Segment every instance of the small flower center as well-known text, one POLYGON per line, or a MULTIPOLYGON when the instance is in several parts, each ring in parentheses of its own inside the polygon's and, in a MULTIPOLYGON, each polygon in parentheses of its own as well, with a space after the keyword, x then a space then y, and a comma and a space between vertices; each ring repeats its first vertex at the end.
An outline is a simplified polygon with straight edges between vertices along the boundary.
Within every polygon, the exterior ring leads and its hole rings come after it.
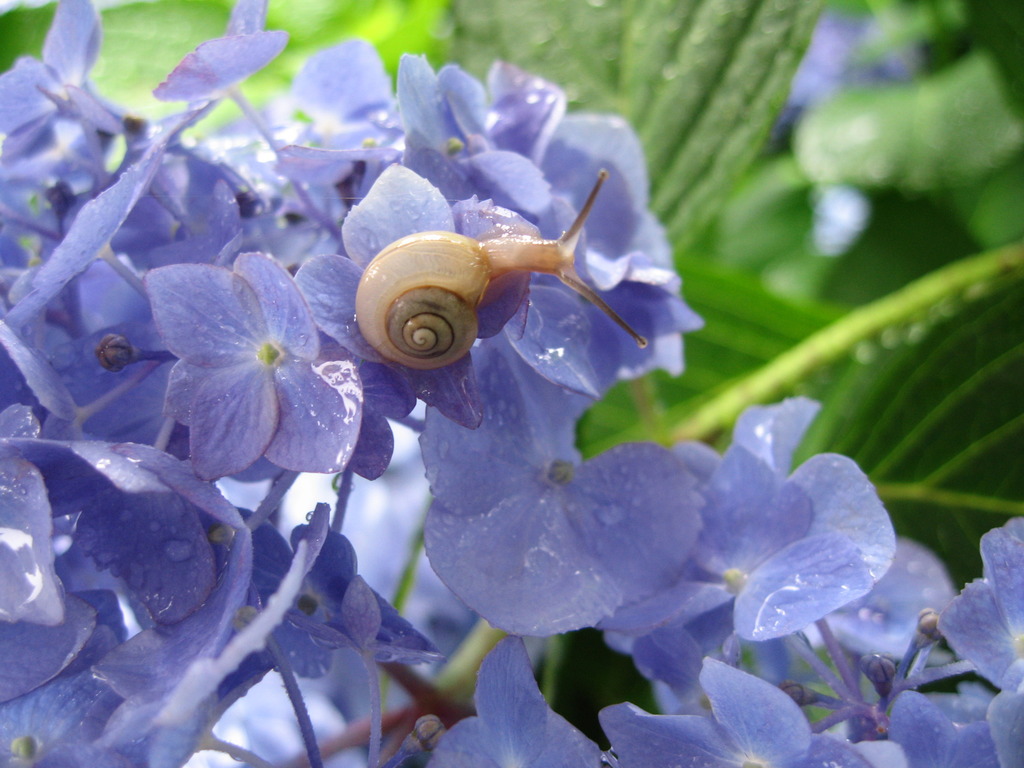
POLYGON ((568 461, 562 460, 554 460, 548 467, 546 475, 549 482, 555 485, 563 486, 568 484, 573 480, 575 468, 574 464, 568 461))
POLYGON ((770 765, 757 760, 745 759, 742 764, 742 768, 770 768, 770 765))
POLYGON ((458 137, 450 137, 447 142, 446 150, 449 156, 454 156, 459 154, 465 147, 464 143, 458 137))
POLYGON ((272 342, 265 342, 260 348, 256 355, 259 361, 268 366, 274 365, 284 353, 277 345, 272 342))
POLYGON ((11 741, 10 748, 11 757, 18 760, 33 762, 39 753, 40 744, 34 736, 27 735, 15 738, 11 741))
POLYGON ((1024 658, 1024 633, 1015 636, 1013 640, 1013 646, 1015 654, 1019 658, 1024 658))
POLYGON ((723 573, 723 577, 727 591, 735 595, 739 594, 744 587, 748 579, 748 574, 737 568, 730 568, 723 573))
POLYGON ((259 612, 254 606, 246 605, 237 609, 233 618, 233 627, 236 631, 240 631, 246 627, 258 616, 259 612))
POLYGON ((308 594, 304 594, 299 596, 296 607, 303 613, 308 616, 311 616, 315 614, 319 606, 319 602, 316 597, 308 594))

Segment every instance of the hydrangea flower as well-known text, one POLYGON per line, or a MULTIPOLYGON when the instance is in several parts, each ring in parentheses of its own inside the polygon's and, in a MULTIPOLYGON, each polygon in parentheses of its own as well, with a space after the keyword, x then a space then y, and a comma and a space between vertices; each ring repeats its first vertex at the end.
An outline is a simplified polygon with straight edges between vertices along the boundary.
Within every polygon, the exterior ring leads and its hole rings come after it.
POLYGON ((596 745, 548 707, 534 679, 529 658, 520 638, 505 638, 489 653, 480 666, 475 697, 477 715, 461 720, 443 736, 432 754, 430 765, 436 768, 454 768, 511 766, 556 768, 588 765, 597 766, 600 760, 600 751, 596 745))
POLYGON ((1015 518, 1001 528, 989 532, 982 537, 981 550, 984 569, 983 578, 968 584, 941 614, 939 628, 957 654, 973 662, 980 674, 1002 690, 1014 691, 1024 683, 1024 573, 1024 521, 1015 518))
POLYGON ((601 710, 600 719, 621 768, 650 768, 667 765, 697 765, 707 768, 742 766, 772 766, 776 768, 816 768, 825 765, 841 768, 868 768, 872 764, 849 745, 829 735, 815 734, 798 706, 784 693, 767 682, 715 660, 707 658, 699 679, 711 705, 712 718, 696 715, 651 715, 631 704, 621 704, 601 710))
POLYGON ((956 726, 925 695, 908 690, 897 698, 892 708, 889 738, 903 747, 910 768, 1000 768, 988 722, 979 722, 956 726))
MULTIPOLYGON (((245 101, 240 84, 283 50, 285 33, 265 30, 266 2, 239 0, 223 36, 198 45, 156 89, 157 97, 194 106, 150 123, 102 101, 87 79, 100 45, 99 17, 88 0, 61 0, 40 60, 22 58, 0 81, 0 219, 4 286, 0 344, 0 658, 8 662, 0 675, 0 747, 14 760, 44 766, 181 766, 206 740, 223 711, 274 667, 286 684, 312 765, 320 758, 295 676, 312 677, 336 699, 369 696, 373 723, 369 762, 375 765, 382 721, 398 732, 445 692, 405 672, 412 703, 381 720, 377 685, 330 668, 341 647, 354 651, 375 681, 377 663, 435 661, 437 649, 357 573, 355 550, 338 530, 358 513, 351 475, 377 478, 390 467, 396 420, 417 431, 433 495, 424 533, 428 556, 447 585, 483 617, 512 631, 539 635, 596 625, 651 678, 671 689, 684 716, 653 716, 620 704, 602 715, 615 749, 603 759, 627 767, 695 759, 705 764, 842 765, 982 762, 1014 766, 1022 712, 1015 653, 1013 552, 1023 536, 1014 524, 986 539, 986 577, 946 610, 951 643, 1007 689, 991 701, 987 716, 961 728, 908 688, 966 669, 968 662, 925 668, 932 635, 899 662, 880 653, 891 641, 847 622, 834 638, 819 624, 833 672, 809 647, 802 658, 836 696, 813 688, 806 669, 781 692, 768 683, 794 668, 796 642, 771 642, 827 615, 837 626, 853 613, 906 629, 908 573, 927 559, 915 556, 879 581, 895 549, 890 525, 864 474, 842 457, 818 456, 790 473, 793 454, 815 407, 804 399, 746 412, 724 457, 702 446, 623 445, 584 462, 574 443, 582 410, 617 382, 659 368, 682 371, 682 334, 701 325, 679 296, 669 243, 649 210, 644 157, 632 128, 613 115, 567 114, 565 94, 555 84, 500 62, 482 84, 452 64, 435 72, 421 56, 401 60, 396 90, 369 44, 346 41, 308 59, 285 97, 259 112, 245 101), (581 282, 652 342, 645 350, 551 274, 509 274, 493 281, 479 300, 473 347, 465 358, 434 372, 403 366, 366 342, 355 309, 356 288, 376 254, 401 237, 435 230, 479 240, 560 238, 584 209, 593 214, 565 239, 581 282), (276 507, 299 471, 340 473, 332 521, 324 503, 285 540, 276 507), (223 97, 236 100, 244 119, 195 140, 181 135, 223 97), (966 625, 976 618, 1002 622, 993 639, 966 625), (873 752, 847 742, 886 735, 893 739, 873 752), (828 711, 811 727, 797 703, 828 711), (251 514, 234 506, 245 491, 258 498, 251 514), (761 680, 708 656, 756 667, 761 680), (608 178, 591 208, 586 201, 603 170, 608 178), (815 732, 846 721, 845 739, 815 732), (417 397, 428 405, 425 418, 409 417, 417 397), (856 633, 859 666, 847 649, 856 633)), ((521 640, 508 638, 480 667, 476 716, 454 725, 433 751, 436 765, 598 765, 601 751, 543 702, 521 640)), ((388 766, 436 745, 436 722, 429 719, 388 766)))
POLYGON ((800 397, 775 406, 749 408, 737 421, 731 448, 720 459, 701 445, 687 444, 677 447, 677 453, 704 474, 706 503, 701 513, 703 525, 692 560, 701 573, 735 595, 734 623, 738 636, 752 641, 788 636, 869 592, 889 567, 895 550, 895 537, 890 520, 867 477, 850 459, 829 453, 812 457, 790 474, 793 453, 819 406, 800 397))
POLYGON ((955 592, 950 578, 943 563, 926 546, 900 536, 897 540, 892 565, 867 595, 846 605, 828 617, 829 624, 838 634, 846 647, 862 653, 883 652, 899 656, 905 651, 916 630, 921 612, 926 609, 940 611, 953 599, 955 592))
POLYGON ((470 432, 429 412, 421 444, 434 499, 426 522, 425 543, 433 568, 454 593, 496 626, 524 635, 549 634, 595 624, 621 608, 668 588, 680 578, 699 527, 697 512, 702 500, 696 490, 697 478, 670 452, 651 444, 625 444, 583 463, 573 445, 575 421, 586 401, 536 376, 512 350, 491 347, 474 358, 487 408, 481 427, 470 432))
POLYGON ((150 272, 145 279, 157 326, 169 348, 180 358, 171 376, 167 401, 177 419, 190 426, 190 445, 193 465, 200 477, 213 478, 238 472, 262 456, 287 469, 328 472, 344 469, 354 449, 359 427, 361 391, 354 361, 341 354, 322 360, 317 330, 302 297, 289 276, 275 261, 261 254, 243 254, 236 259, 233 271, 210 265, 173 265, 150 272))

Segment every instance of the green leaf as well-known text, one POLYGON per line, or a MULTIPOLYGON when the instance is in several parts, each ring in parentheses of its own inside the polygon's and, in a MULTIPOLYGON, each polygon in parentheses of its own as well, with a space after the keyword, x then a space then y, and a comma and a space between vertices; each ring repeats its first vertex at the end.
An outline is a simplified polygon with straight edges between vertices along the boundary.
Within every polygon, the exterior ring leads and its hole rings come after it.
POLYGON ((652 205, 677 245, 695 236, 720 206, 740 173, 754 159, 781 104, 821 7, 821 0, 696 0, 684 4, 670 0, 521 0, 512 4, 501 0, 454 0, 455 27, 451 51, 454 59, 482 75, 495 58, 505 59, 563 85, 572 99, 590 110, 613 110, 626 116, 636 128, 647 153, 652 185, 652 205))
POLYGON ((979 42, 992 53, 1005 79, 1008 92, 1019 114, 1024 115, 1024 4, 1017 0, 967 0, 971 28, 979 42))
POLYGON ((822 298, 848 304, 860 304, 879 298, 944 265, 978 252, 981 247, 947 209, 928 198, 907 196, 895 190, 876 190, 870 196, 871 213, 867 227, 848 250, 832 260, 832 267, 822 285, 822 298))
POLYGON ((810 233, 814 226, 814 190, 791 156, 787 155, 756 161, 747 172, 717 216, 690 250, 723 265, 736 267, 750 274, 759 275, 765 286, 781 295, 809 299, 817 296, 823 279, 834 266, 835 260, 819 252, 810 233))
POLYGON ((51 24, 55 10, 55 4, 39 8, 19 8, 0 14, 0 72, 5 72, 12 67, 16 59, 22 55, 31 55, 39 59, 47 31, 51 24))
POLYGON ((101 54, 91 77, 98 91, 111 100, 146 115, 166 114, 182 106, 158 102, 152 95, 152 91, 194 47, 205 40, 223 35, 231 10, 222 0, 194 0, 190 2, 153 3, 135 3, 107 9, 102 13, 103 39, 101 54))
POLYGON ((890 336, 893 331, 958 301, 983 294, 987 286, 1000 279, 1017 279, 1024 270, 1024 245, 1017 245, 977 255, 942 268, 881 299, 853 310, 831 324, 812 334, 795 346, 776 356, 762 367, 733 381, 705 402, 689 404, 673 416, 667 442, 708 439, 730 427, 741 412, 749 405, 774 401, 794 392, 797 388, 854 353, 860 345, 890 336))
POLYGON ((758 369, 839 317, 839 309, 802 301, 781 298, 767 291, 757 279, 732 269, 696 259, 680 258, 677 265, 684 278, 683 294, 688 304, 705 319, 705 327, 684 337, 686 367, 683 375, 675 379, 659 372, 642 382, 621 383, 589 410, 580 427, 579 443, 585 455, 593 455, 625 440, 652 440, 670 443, 670 427, 681 419, 681 414, 691 411, 735 380, 758 369))
POLYGON ((1024 198, 1024 151, 1014 156, 1009 163, 976 183, 953 190, 951 202, 971 234, 983 247, 990 248, 1001 246, 1024 238, 1024 217, 1020 216, 1021 202, 1024 198))
POLYGON ((1009 515, 1024 515, 1024 474, 1020 471, 1021 449, 1024 439, 1024 273, 1018 271, 981 285, 974 294, 941 306, 921 320, 894 327, 877 342, 860 346, 858 356, 835 372, 833 380, 820 393, 826 403, 801 453, 829 450, 852 456, 877 486, 899 532, 931 546, 941 555, 961 583, 981 574, 977 546, 981 533, 1004 523, 1009 515))
POLYGON ((981 54, 974 54, 916 84, 846 92, 809 113, 796 132, 795 154, 809 177, 820 183, 848 183, 868 187, 896 187, 911 193, 952 187, 993 171, 1024 144, 1024 124, 1010 109, 989 61, 981 54))

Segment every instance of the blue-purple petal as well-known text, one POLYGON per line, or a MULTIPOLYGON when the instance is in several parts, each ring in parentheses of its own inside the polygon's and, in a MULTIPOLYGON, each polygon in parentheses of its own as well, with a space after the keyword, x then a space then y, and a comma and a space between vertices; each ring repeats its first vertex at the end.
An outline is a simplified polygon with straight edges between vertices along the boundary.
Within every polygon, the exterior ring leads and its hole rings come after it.
POLYGON ((1024 682, 1024 659, 1020 658, 1016 650, 1012 631, 1007 627, 998 596, 990 584, 984 581, 976 581, 965 586, 960 595, 947 606, 940 616, 940 628, 944 636, 957 655, 974 663, 981 675, 1003 690, 1014 690, 1024 682))
POLYGON ((240 365, 210 369, 195 387, 190 434, 191 457, 197 476, 206 479, 213 479, 245 469, 264 453, 278 425, 279 406, 272 372, 263 366, 240 365))
POLYGON ((302 360, 309 361, 315 359, 319 353, 319 346, 317 329, 307 305, 289 273, 275 260, 261 253, 246 253, 238 256, 234 268, 235 273, 247 281, 257 297, 269 337, 280 344, 288 354, 302 360))
POLYGON ((102 38, 99 15, 90 0, 62 0, 58 4, 52 25, 46 37, 42 53, 43 62, 54 69, 64 84, 80 85, 85 81, 97 58, 102 38))
POLYGON ((597 399, 605 388, 591 365, 587 344, 590 338, 590 324, 581 300, 559 288, 535 284, 530 291, 530 302, 525 331, 518 339, 512 333, 506 334, 510 344, 529 365, 546 379, 574 392, 597 399))
POLYGON ((655 715, 645 712, 632 704, 624 703, 605 708, 599 713, 600 721, 622 768, 663 768, 667 765, 683 765, 690 764, 704 768, 734 768, 742 758, 727 743, 721 727, 710 718, 686 715, 655 715))
POLYGON ((265 28, 268 0, 237 0, 232 9, 227 29, 227 35, 234 35, 249 34, 261 31, 265 28))
POLYGON ((369 649, 376 638, 381 625, 381 614, 376 595, 361 576, 356 575, 350 582, 341 602, 341 613, 337 620, 342 623, 355 648, 362 651, 369 649))
POLYGON ((1024 630, 1024 541, 1004 527, 986 533, 981 539, 981 552, 984 565, 984 577, 998 597, 1003 616, 1008 627, 1018 630, 1024 630))
POLYGON ((189 53, 153 92, 155 97, 163 101, 186 101, 193 102, 220 97, 224 90, 263 68, 283 50, 288 41, 288 33, 281 31, 259 31, 218 38, 202 43, 189 53))
POLYGON ((490 114, 491 123, 489 135, 496 148, 513 151, 526 156, 536 163, 540 163, 553 133, 565 113, 566 99, 564 92, 556 85, 505 62, 496 62, 491 68, 488 75, 488 86, 493 101, 490 114))
POLYGON ((891 563, 896 547, 895 534, 889 517, 873 485, 861 469, 849 458, 835 454, 821 454, 811 458, 794 472, 787 484, 799 487, 814 506, 814 518, 809 530, 810 534, 837 532, 847 537, 860 551, 864 561, 875 580, 881 578, 891 563))
POLYGON ((1003 691, 993 699, 988 712, 988 720, 990 724, 992 737, 995 744, 1001 768, 1024 768, 1024 750, 1021 750, 1021 740, 1024 733, 1024 692, 1003 691))
POLYGON ((406 145, 410 149, 428 149, 441 152, 450 136, 449 128, 442 111, 442 100, 436 75, 424 56, 404 54, 400 60, 396 86, 397 98, 404 128, 406 145))
POLYGON ((750 640, 765 640, 784 636, 800 630, 838 608, 867 593, 873 585, 874 581, 857 548, 844 536, 834 533, 806 537, 778 551, 754 571, 737 597, 735 611, 735 627, 740 637, 750 640))
POLYGON ((175 493, 127 494, 111 492, 93 499, 85 506, 78 520, 76 541, 98 566, 123 579, 129 593, 144 606, 153 620, 159 624, 170 624, 180 621, 198 609, 208 597, 214 586, 215 574, 213 553, 196 507, 175 493))
POLYGON ((509 151, 493 150, 473 155, 466 161, 467 177, 479 196, 491 198, 497 205, 519 211, 531 217, 539 217, 551 204, 551 189, 543 174, 535 164, 521 155, 509 151))
POLYGON ((486 131, 487 115, 487 95, 481 83, 456 65, 444 65, 437 74, 437 86, 440 94, 458 131, 468 140, 473 140, 475 136, 482 139, 486 131))
POLYGON ((749 572, 780 548, 798 539, 806 533, 810 522, 811 508, 805 499, 802 503, 779 504, 774 500, 779 487, 779 480, 770 468, 742 447, 732 446, 718 464, 707 491, 709 504, 704 515, 704 527, 695 555, 697 562, 711 572, 721 573, 730 568, 737 568, 749 572))
POLYGON ((237 274, 221 267, 199 264, 177 264, 150 271, 144 280, 153 307, 154 321, 170 352, 194 365, 203 367, 255 364, 258 346, 269 338, 258 297, 247 282, 237 274))
POLYGON ((32 691, 56 676, 71 663, 86 644, 96 625, 96 612, 89 604, 70 594, 66 602, 66 612, 61 623, 50 627, 24 620, 14 623, 0 622, 0 658, 7 660, 0 668, 0 702, 5 702, 32 691))
POLYGON ((52 101, 45 96, 41 89, 55 89, 60 86, 55 79, 52 70, 36 59, 23 57, 16 61, 12 68, 0 75, 0 132, 9 135, 22 127, 44 119, 55 111, 52 101))
POLYGON ((605 566, 608 577, 621 588, 625 601, 635 601, 672 586, 678 581, 688 560, 700 527, 699 510, 704 502, 696 479, 670 451, 651 443, 632 443, 614 447, 579 466, 566 502, 566 513, 579 524, 581 536, 605 566))
POLYGON ((362 391, 355 363, 347 359, 325 361, 318 364, 301 363, 279 367, 274 376, 277 391, 279 420, 276 432, 265 453, 266 457, 279 466, 298 471, 321 472, 338 472, 346 466, 354 450, 360 429, 362 405, 362 391))
POLYGON ((65 621, 62 588, 54 570, 54 554, 50 539, 53 527, 50 505, 41 473, 32 463, 16 457, 0 458, 0 597, 0 628, 7 622, 31 622, 35 624, 53 626, 65 621))
POLYGON ((716 721, 729 735, 739 754, 755 755, 766 763, 772 765, 783 765, 807 751, 811 741, 811 728, 804 714, 790 697, 771 683, 714 659, 707 658, 700 676, 700 682, 710 702, 716 721))
POLYGON ((820 409, 820 403, 798 396, 770 406, 752 406, 741 413, 734 430, 733 445, 741 446, 762 461, 781 478, 788 477, 792 468, 793 456, 807 429, 820 409))
POLYGON ((350 40, 317 52, 308 58, 292 83, 292 93, 301 107, 314 116, 331 117, 338 121, 366 116, 370 112, 391 108, 391 81, 375 48, 364 40, 350 40))
POLYGON ((305 263, 296 275, 296 282, 308 305, 313 318, 320 329, 347 349, 367 360, 379 363, 383 359, 366 341, 359 330, 355 310, 355 297, 363 269, 350 259, 337 255, 329 254, 314 257, 305 263))
POLYGON ((401 238, 418 232, 438 230, 452 231, 454 226, 450 207, 444 196, 431 183, 403 166, 393 164, 383 172, 364 200, 352 209, 341 228, 346 251, 357 264, 365 267, 384 247, 401 238))

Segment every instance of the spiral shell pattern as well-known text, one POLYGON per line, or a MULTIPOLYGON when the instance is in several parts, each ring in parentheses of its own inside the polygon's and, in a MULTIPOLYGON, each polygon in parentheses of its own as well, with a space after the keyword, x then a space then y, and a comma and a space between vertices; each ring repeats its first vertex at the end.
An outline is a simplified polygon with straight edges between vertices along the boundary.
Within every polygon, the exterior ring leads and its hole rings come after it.
POLYGON ((455 361, 469 350, 477 335, 477 322, 475 308, 471 307, 457 294, 434 285, 411 290, 394 301, 388 310, 387 317, 388 338, 401 353, 420 362, 423 367, 439 367, 455 361))
POLYGON ((398 240, 383 249, 368 265, 360 282, 356 296, 356 316, 362 336, 386 359, 410 367, 424 370, 439 368, 455 362, 467 353, 475 341, 478 331, 476 311, 491 275, 489 262, 476 241, 451 232, 424 232, 398 240))

